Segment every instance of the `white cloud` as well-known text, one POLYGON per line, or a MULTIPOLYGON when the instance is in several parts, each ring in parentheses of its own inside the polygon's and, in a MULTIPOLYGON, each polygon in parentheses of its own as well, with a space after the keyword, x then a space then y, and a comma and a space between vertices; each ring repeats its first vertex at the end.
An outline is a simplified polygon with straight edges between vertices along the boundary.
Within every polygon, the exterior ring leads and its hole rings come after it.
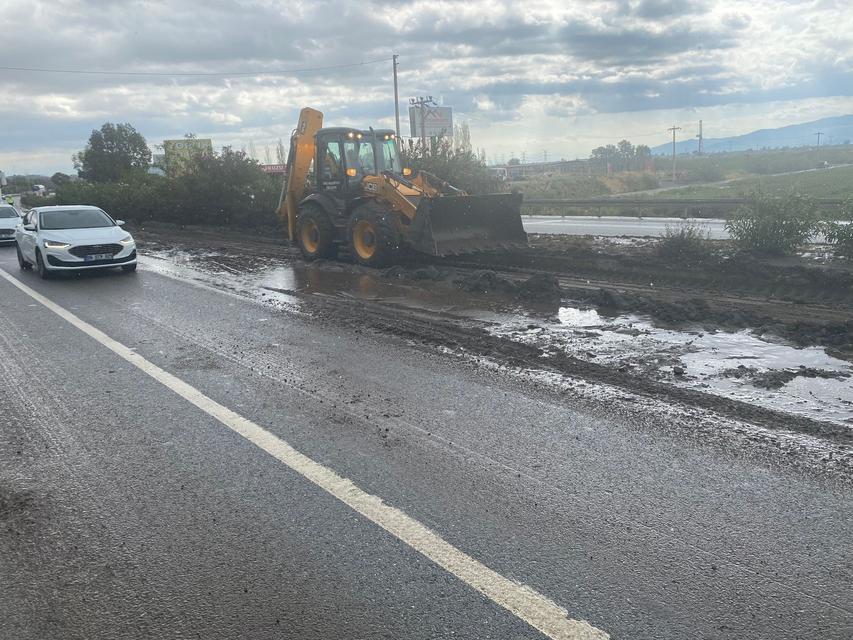
MULTIPOLYGON (((729 129, 735 121, 742 132, 765 125, 768 114, 796 113, 801 121, 845 112, 826 113, 826 106, 851 111, 844 97, 853 94, 853 13, 843 1, 709 0, 703 2, 662 0, 594 0, 570 3, 559 0, 530 0, 522 5, 508 0, 416 0, 403 4, 383 0, 294 2, 259 0, 250 3, 169 1, 4 0, 4 66, 66 69, 147 71, 161 73, 292 69, 360 62, 400 55, 401 110, 404 122, 406 97, 426 93, 440 96, 457 111, 457 121, 469 118, 476 145, 492 149, 549 144, 550 157, 584 155, 599 142, 574 132, 549 137, 549 130, 569 131, 580 117, 589 131, 614 131, 630 118, 637 130, 679 113, 704 113, 709 126, 717 114, 745 114, 717 125, 729 129)), ((192 131, 238 147, 253 138, 258 146, 289 134, 299 108, 309 104, 325 110, 329 122, 360 125, 393 123, 389 61, 342 69, 250 77, 116 76, 0 71, 0 153, 33 169, 64 151, 67 159, 42 169, 70 168, 70 154, 82 147, 90 130, 107 121, 132 123, 153 142, 192 131)))

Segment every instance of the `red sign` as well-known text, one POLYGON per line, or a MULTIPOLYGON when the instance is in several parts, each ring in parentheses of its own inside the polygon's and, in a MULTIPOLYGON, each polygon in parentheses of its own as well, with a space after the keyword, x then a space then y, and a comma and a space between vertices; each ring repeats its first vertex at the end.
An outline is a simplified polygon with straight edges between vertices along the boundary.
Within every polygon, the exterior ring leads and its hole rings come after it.
POLYGON ((260 167, 263 172, 274 174, 282 174, 286 173, 286 165, 282 164, 272 164, 266 165, 262 164, 260 167))

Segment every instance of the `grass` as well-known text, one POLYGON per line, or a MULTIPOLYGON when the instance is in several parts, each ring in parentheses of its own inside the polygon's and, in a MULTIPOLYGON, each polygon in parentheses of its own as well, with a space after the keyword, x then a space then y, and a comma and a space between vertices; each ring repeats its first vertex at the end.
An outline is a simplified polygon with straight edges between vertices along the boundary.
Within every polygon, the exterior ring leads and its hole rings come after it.
POLYGON ((772 195, 782 195, 797 193, 817 198, 847 198, 853 196, 853 166, 824 169, 795 174, 776 176, 751 176, 733 181, 724 185, 700 185, 677 189, 666 190, 655 194, 655 198, 671 198, 676 199, 741 197, 757 190, 772 195))

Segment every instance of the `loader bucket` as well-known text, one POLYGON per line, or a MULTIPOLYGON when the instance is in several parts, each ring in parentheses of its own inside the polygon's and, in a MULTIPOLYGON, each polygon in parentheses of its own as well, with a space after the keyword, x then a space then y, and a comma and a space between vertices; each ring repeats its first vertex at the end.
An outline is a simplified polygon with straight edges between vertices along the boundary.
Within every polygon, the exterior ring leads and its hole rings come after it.
POLYGON ((476 196, 447 196, 421 199, 410 229, 409 240, 415 250, 431 255, 444 256, 496 249, 527 246, 527 236, 523 228, 520 211, 522 194, 492 194, 476 196))

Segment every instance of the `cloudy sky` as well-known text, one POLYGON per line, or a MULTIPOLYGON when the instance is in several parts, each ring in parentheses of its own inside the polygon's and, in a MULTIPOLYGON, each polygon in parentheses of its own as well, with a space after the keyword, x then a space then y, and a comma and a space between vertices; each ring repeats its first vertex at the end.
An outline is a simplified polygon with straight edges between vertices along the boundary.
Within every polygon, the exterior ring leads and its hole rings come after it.
POLYGON ((240 148, 253 143, 260 161, 279 137, 287 138, 303 105, 324 110, 327 124, 394 126, 390 55, 398 53, 403 124, 407 97, 428 93, 454 109, 456 123, 468 121, 475 146, 485 148, 489 161, 524 153, 529 160, 586 157, 592 147, 625 138, 652 146, 666 141, 668 126, 681 125, 683 136, 695 136, 698 119, 704 119, 706 137, 717 137, 853 112, 853 9, 850 0, 586 0, 429 0, 425 1, 219 0, 1 0, 0 12, 3 28, 0 68, 0 168, 9 173, 71 171, 71 156, 104 121, 132 123, 153 144, 191 132, 240 148), (9 69, 60 69, 61 73, 9 69), (133 75, 69 72, 122 72, 133 75))

